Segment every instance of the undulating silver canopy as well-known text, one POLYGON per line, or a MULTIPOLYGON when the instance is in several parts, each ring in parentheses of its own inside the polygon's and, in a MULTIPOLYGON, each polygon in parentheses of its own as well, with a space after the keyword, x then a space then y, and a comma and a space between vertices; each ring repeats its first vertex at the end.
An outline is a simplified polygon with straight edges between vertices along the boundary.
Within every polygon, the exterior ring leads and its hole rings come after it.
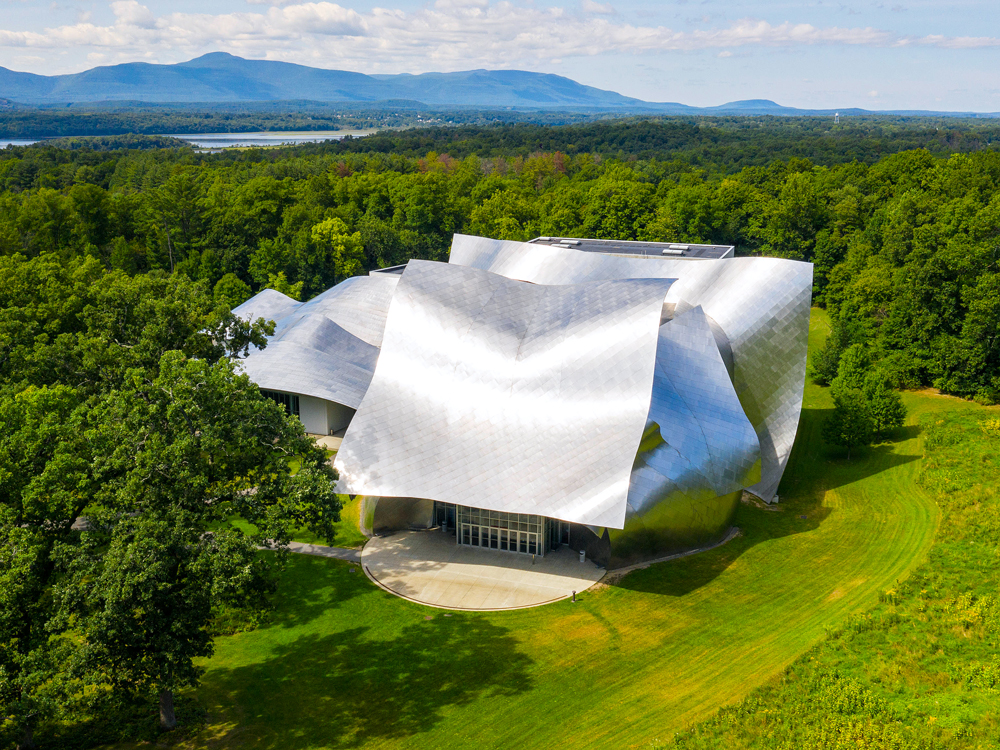
POLYGON ((649 415, 631 475, 625 524, 622 530, 608 529, 612 561, 622 564, 653 557, 666 551, 696 547, 716 539, 729 525, 742 490, 760 480, 760 454, 757 436, 736 395, 708 319, 701 307, 692 308, 660 326, 649 415))
POLYGON ((247 375, 262 388, 313 396, 357 409, 367 391, 378 357, 386 316, 399 275, 374 274, 350 278, 304 303, 298 302, 274 290, 264 290, 235 309, 235 314, 246 319, 262 318, 275 321, 275 332, 263 350, 253 349, 241 365, 247 375))
POLYGON ((343 490, 355 494, 433 499, 492 510, 542 515, 576 523, 621 528, 624 522, 631 470, 648 415, 661 313, 670 280, 643 279, 556 286, 534 285, 469 267, 412 260, 401 278, 389 310, 381 354, 370 387, 345 436, 335 461, 343 490))
POLYGON ((566 284, 625 278, 674 278, 666 299, 676 315, 698 305, 724 335, 719 344, 729 343, 733 362, 732 382, 738 398, 758 437, 762 461, 761 480, 747 489, 767 501, 773 499, 788 459, 798 425, 804 388, 812 280, 812 264, 775 258, 735 258, 703 260, 645 257, 641 258, 575 251, 569 248, 455 235, 449 262, 482 269, 512 278, 545 285, 566 284))
POLYGON ((276 333, 263 351, 252 351, 243 366, 260 387, 321 397, 357 409, 336 459, 342 491, 373 496, 438 500, 492 510, 536 514, 585 525, 595 533, 596 550, 612 567, 707 543, 726 533, 744 487, 770 502, 779 483, 795 437, 804 387, 812 265, 773 258, 687 259, 627 256, 455 235, 449 264, 411 261, 402 275, 381 273, 349 279, 304 304, 267 289, 235 310, 239 315, 276 319, 276 333))

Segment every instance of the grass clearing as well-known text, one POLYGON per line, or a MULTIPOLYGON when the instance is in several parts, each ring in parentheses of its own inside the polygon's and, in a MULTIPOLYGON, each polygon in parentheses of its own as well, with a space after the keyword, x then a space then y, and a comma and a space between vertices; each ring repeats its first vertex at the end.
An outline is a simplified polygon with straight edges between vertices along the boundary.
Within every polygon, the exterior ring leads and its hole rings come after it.
MULTIPOLYGON (((827 392, 808 383, 799 435, 775 508, 741 505, 736 522, 743 534, 721 548, 631 573, 616 584, 583 594, 576 605, 565 601, 535 609, 493 614, 446 613, 412 604, 381 591, 340 561, 292 555, 280 592, 273 622, 261 629, 220 639, 196 698, 207 710, 207 726, 184 746, 227 748, 455 747, 646 747, 664 743, 677 731, 707 717, 773 679, 822 638, 865 611, 927 556, 938 521, 936 504, 917 482, 923 443, 918 422, 932 412, 967 409, 965 402, 922 394, 905 395, 911 417, 896 442, 876 447, 849 461, 824 449, 819 430, 831 407, 827 392)), ((818 343, 826 334, 825 315, 815 313, 810 330, 818 343)))
POLYGON ((934 496, 941 509, 941 525, 927 560, 908 578, 880 593, 870 612, 851 618, 779 676, 738 704, 675 738, 678 748, 913 748, 951 750, 1000 747, 1000 407, 983 407, 953 399, 934 399, 944 407, 919 415, 927 454, 922 462, 918 483, 934 496))

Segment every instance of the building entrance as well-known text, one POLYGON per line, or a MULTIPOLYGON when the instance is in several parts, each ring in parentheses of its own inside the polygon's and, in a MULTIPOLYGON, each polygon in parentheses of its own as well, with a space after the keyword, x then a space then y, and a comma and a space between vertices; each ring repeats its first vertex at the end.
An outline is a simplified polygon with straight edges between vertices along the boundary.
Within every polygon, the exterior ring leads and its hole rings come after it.
POLYGON ((460 544, 485 548, 502 551, 516 552, 526 554, 544 554, 539 541, 539 534, 532 532, 524 532, 494 527, 463 523, 461 529, 460 544))
POLYGON ((454 534, 456 527, 456 505, 442 502, 435 501, 434 506, 434 518, 436 525, 447 531, 450 529, 454 534))
POLYGON ((500 551, 542 555, 551 550, 553 545, 549 544, 547 528, 552 521, 541 516, 494 511, 455 505, 458 534, 457 539, 458 544, 500 551))

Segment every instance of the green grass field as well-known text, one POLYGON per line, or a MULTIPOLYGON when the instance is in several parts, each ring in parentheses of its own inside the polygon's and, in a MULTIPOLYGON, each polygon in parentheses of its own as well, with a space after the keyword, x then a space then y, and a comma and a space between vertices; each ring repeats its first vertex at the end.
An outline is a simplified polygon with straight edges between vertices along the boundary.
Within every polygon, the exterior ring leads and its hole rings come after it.
MULTIPOLYGON (((980 407, 928 394, 904 394, 911 416, 895 442, 857 452, 851 462, 822 446, 819 427, 831 409, 827 391, 808 383, 797 442, 775 507, 740 506, 736 522, 743 534, 719 549, 631 573, 618 583, 585 593, 579 601, 499 614, 446 613, 405 602, 378 589, 343 562, 292 555, 270 624, 257 630, 220 639, 195 700, 208 711, 205 729, 180 741, 184 746, 227 748, 456 747, 595 748, 656 746, 770 681, 829 633, 876 604, 879 596, 925 559, 939 521, 935 503, 916 481, 922 461, 922 433, 915 425, 929 413, 980 407)), ((827 332, 824 314, 814 313, 810 336, 819 343, 827 332)))

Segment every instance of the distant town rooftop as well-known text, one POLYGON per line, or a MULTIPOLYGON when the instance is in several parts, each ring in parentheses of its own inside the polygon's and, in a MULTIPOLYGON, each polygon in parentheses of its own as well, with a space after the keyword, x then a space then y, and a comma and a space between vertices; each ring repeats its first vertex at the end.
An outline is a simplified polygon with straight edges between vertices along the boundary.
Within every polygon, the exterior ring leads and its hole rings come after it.
POLYGON ((633 257, 664 257, 702 259, 721 259, 734 257, 734 246, 711 245, 687 243, 670 243, 553 237, 544 236, 528 241, 532 244, 555 246, 588 252, 594 252, 633 257))

